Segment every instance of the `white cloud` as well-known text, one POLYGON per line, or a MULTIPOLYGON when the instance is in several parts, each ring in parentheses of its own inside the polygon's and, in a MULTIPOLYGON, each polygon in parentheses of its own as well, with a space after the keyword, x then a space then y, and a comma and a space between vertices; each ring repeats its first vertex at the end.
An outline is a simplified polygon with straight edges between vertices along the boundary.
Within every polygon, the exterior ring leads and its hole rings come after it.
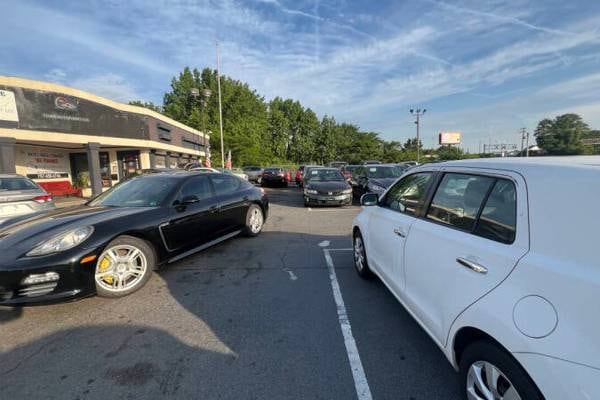
POLYGON ((120 102, 126 103, 131 100, 141 99, 133 85, 124 78, 116 74, 109 73, 105 74, 79 78, 72 81, 69 85, 75 88, 79 89, 120 102))

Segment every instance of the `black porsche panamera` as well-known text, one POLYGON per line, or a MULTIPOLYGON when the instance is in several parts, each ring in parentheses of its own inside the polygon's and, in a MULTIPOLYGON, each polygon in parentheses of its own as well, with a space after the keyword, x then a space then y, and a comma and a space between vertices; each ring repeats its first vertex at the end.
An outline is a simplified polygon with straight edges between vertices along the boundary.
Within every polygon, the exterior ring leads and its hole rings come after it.
POLYGON ((123 182, 82 206, 57 210, 3 225, 0 229, 0 304, 15 305, 58 302, 97 294, 106 297, 121 297, 140 289, 149 279, 153 270, 240 234, 255 236, 259 234, 267 217, 269 204, 264 190, 234 176, 218 173, 173 172, 139 176, 123 182))

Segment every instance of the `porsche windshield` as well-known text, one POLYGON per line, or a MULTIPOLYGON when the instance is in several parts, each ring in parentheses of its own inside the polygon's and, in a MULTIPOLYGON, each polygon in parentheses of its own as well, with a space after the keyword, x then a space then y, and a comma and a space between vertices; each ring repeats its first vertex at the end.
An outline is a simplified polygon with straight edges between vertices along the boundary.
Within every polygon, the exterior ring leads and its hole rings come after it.
POLYGON ((153 177, 146 176, 130 179, 119 184, 90 202, 90 206, 132 207, 155 207, 161 205, 177 184, 179 180, 169 176, 153 177))

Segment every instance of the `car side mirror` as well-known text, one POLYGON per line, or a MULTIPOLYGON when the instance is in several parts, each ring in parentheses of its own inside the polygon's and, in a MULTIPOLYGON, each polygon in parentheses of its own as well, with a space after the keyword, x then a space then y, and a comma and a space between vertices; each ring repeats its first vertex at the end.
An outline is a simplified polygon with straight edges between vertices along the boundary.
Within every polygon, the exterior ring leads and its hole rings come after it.
POLYGON ((187 205, 192 204, 200 202, 199 201, 198 197, 194 195, 189 195, 182 198, 180 205, 187 205))
POLYGON ((378 204, 379 198, 377 194, 375 193, 367 193, 361 196, 360 202, 362 206, 374 206, 378 204))

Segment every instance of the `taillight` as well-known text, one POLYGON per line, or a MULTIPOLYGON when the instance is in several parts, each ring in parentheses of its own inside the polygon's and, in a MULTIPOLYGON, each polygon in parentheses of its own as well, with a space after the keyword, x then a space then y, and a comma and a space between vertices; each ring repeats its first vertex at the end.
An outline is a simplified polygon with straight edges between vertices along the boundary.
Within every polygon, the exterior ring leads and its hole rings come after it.
POLYGON ((283 177, 285 176, 284 173, 278 173, 278 176, 283 177))
POLYGON ((34 197, 33 200, 39 203, 44 203, 53 201, 52 200, 52 195, 48 194, 49 195, 43 195, 34 197))

